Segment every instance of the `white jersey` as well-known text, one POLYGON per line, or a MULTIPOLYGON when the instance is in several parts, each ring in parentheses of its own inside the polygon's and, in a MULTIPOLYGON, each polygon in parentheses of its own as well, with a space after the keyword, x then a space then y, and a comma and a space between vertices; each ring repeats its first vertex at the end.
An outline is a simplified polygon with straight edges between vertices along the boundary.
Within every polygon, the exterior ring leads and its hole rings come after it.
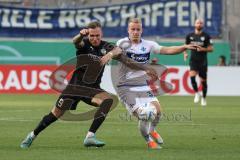
MULTIPOLYGON (((117 41, 117 46, 118 46, 124 50, 124 54, 130 58, 138 63, 142 63, 144 65, 149 63, 150 55, 150 53, 159 53, 162 47, 158 44, 156 42, 142 39, 141 40, 139 44, 131 44, 131 43, 128 37, 127 37, 117 41)), ((125 85, 130 85, 141 86, 146 85, 146 80, 149 79, 145 72, 143 71, 139 71, 133 70, 128 67, 124 64, 120 63, 119 76, 119 81, 118 86, 125 85)))

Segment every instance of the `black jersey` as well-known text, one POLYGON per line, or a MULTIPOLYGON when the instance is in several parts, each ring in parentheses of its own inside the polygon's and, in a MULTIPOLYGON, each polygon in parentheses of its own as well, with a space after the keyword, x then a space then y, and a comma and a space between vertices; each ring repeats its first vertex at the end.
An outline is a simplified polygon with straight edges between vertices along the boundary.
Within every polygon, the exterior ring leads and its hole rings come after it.
MULTIPOLYGON (((76 52, 76 56, 83 55, 94 55, 99 57, 100 58, 105 54, 111 50, 113 49, 114 45, 105 41, 101 41, 100 45, 96 47, 91 45, 88 38, 84 38, 81 43, 80 47, 78 47, 76 52)), ((98 88, 100 87, 101 80, 104 70, 104 66, 98 75, 97 80, 96 79, 95 83, 87 83, 82 80, 83 78, 83 76, 87 68, 87 66, 83 66, 76 70, 75 70, 69 83, 72 84, 84 86, 98 88)))
MULTIPOLYGON (((203 32, 199 35, 195 34, 196 33, 191 33, 186 36, 186 44, 193 44, 198 45, 202 47, 206 48, 210 45, 212 45, 212 41, 210 36, 207 33, 203 32)), ((198 52, 197 50, 193 50, 191 51, 190 62, 199 63, 201 63, 207 65, 207 52, 198 52)))

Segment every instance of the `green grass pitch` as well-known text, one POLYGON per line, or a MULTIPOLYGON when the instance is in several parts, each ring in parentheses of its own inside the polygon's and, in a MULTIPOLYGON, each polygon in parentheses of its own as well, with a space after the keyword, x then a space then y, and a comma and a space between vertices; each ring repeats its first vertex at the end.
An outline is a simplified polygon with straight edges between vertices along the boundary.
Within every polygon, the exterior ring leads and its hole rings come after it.
MULTIPOLYGON (((54 104, 56 99, 56 95, 0 95, 0 160, 70 160, 96 160, 100 159, 133 160, 147 159, 160 160, 174 160, 172 159, 182 160, 239 160, 240 156, 240 97, 208 97, 208 106, 204 108, 199 105, 193 104, 193 97, 189 96, 184 97, 170 96, 166 96, 158 97, 164 109, 164 114, 158 128, 165 142, 162 150, 148 150, 144 141, 137 128, 137 121, 128 115, 124 107, 120 105, 110 113, 108 117, 97 133, 97 137, 107 143, 103 148, 85 148, 83 145, 83 140, 90 125, 91 121, 74 122, 58 121, 42 132, 34 142, 31 148, 24 150, 19 147, 20 143, 29 131, 31 131, 38 123, 42 116, 48 113, 54 104)), ((77 112, 88 109, 84 103, 80 103, 77 112)))

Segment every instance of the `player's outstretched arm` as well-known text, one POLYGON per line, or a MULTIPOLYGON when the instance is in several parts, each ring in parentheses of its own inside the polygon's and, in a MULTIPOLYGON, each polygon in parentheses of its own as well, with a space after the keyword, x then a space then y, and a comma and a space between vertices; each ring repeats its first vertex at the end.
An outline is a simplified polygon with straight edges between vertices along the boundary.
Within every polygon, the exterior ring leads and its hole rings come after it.
POLYGON ((158 79, 158 75, 155 69, 152 68, 148 65, 144 65, 133 60, 127 57, 126 55, 122 54, 118 57, 117 61, 118 60, 128 67, 134 70, 141 70, 146 72, 148 76, 150 76, 153 81, 157 80, 158 79))
POLYGON ((121 62, 128 67, 134 70, 141 70, 146 72, 148 76, 149 76, 153 79, 151 80, 156 80, 158 79, 158 75, 156 71, 152 68, 146 65, 142 65, 142 64, 135 61, 127 57, 126 55, 122 54, 122 49, 118 47, 116 47, 111 51, 109 52, 101 58, 101 64, 104 65, 109 61, 112 59, 115 59, 121 62))
POLYGON ((191 49, 190 50, 196 49, 196 45, 189 44, 189 45, 174 46, 168 47, 162 47, 160 51, 160 54, 165 54, 170 55, 179 54, 187 50, 187 49, 191 49))
POLYGON ((118 59, 119 57, 122 53, 122 49, 118 47, 114 47, 113 49, 106 54, 101 58, 101 64, 104 65, 108 63, 111 59, 118 59))

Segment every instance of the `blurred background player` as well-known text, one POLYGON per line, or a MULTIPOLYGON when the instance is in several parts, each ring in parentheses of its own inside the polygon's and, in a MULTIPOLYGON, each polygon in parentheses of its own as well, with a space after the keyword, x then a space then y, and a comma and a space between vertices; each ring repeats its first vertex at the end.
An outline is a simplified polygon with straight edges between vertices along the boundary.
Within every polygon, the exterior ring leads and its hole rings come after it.
POLYGON ((217 66, 227 66, 226 61, 226 57, 224 55, 220 55, 219 57, 217 66))
MULTIPOLYGON (((207 93, 207 68, 208 66, 207 53, 213 51, 213 46, 211 38, 207 33, 203 32, 204 23, 202 19, 197 19, 195 22, 195 32, 191 33, 186 36, 186 44, 193 44, 198 46, 195 49, 191 50, 190 63, 189 61, 190 69, 190 73, 191 83, 193 88, 195 92, 194 103, 198 103, 200 100, 200 94, 198 91, 198 86, 196 80, 196 75, 199 75, 202 86, 202 92, 201 105, 206 107, 207 103, 206 99, 207 93)), ((185 61, 187 58, 187 52, 184 52, 185 61)))
MULTIPOLYGON (((139 129, 147 144, 150 149, 161 149, 160 144, 163 144, 163 140, 160 135, 155 129, 160 119, 162 110, 160 104, 158 100, 151 91, 147 83, 148 78, 143 71, 137 71, 130 68, 124 64, 120 64, 119 75, 119 82, 117 86, 117 92, 120 99, 126 107, 128 111, 139 119, 139 129), (145 106, 148 107, 153 106, 157 109, 157 114, 154 120, 151 122, 141 116, 141 107, 145 106), (141 90, 141 92, 131 91, 132 88, 137 88, 141 90), (147 92, 143 90, 147 88, 147 92)), ((142 64, 149 64, 150 52, 157 54, 165 54, 169 55, 181 53, 187 49, 192 49, 195 47, 192 45, 187 45, 167 47, 163 47, 159 45, 155 42, 142 39, 141 36, 143 31, 142 27, 142 23, 140 19, 136 18, 132 18, 128 24, 128 31, 129 37, 124 38, 117 41, 117 45, 125 51, 123 53, 133 60, 137 63, 142 64), (124 45, 128 46, 126 49, 124 45)), ((107 53, 103 58, 108 55, 107 53)), ((105 62, 109 60, 108 58, 105 62)))

